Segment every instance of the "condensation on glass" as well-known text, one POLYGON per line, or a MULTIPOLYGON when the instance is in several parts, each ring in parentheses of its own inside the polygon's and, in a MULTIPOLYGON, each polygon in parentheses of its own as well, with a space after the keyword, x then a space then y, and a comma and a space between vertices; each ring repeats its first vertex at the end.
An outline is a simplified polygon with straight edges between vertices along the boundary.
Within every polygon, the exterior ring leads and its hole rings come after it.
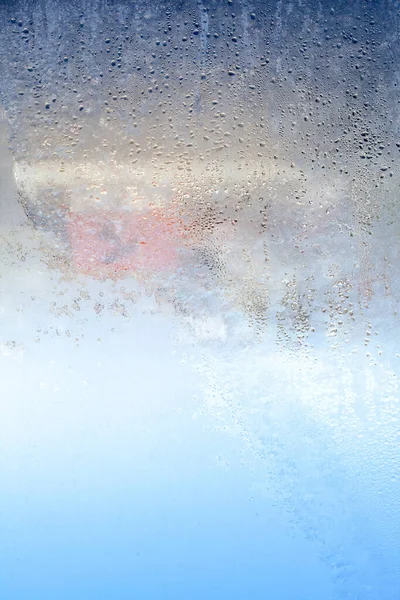
MULTIPOLYGON (((199 391, 182 411, 209 417, 211 426, 241 456, 249 499, 256 497, 266 511, 275 506, 328 573, 331 588, 296 593, 296 588, 274 589, 258 574, 249 598, 348 598, 394 600, 400 592, 399 556, 399 291, 399 13, 395 1, 209 0, 165 2, 18 0, 0 5, 1 193, 2 368, 18 376, 37 350, 45 362, 58 347, 65 349, 65 368, 93 337, 98 345, 90 351, 95 362, 99 346, 105 362, 95 378, 107 377, 107 361, 118 361, 125 347, 117 336, 129 336, 134 322, 149 318, 156 340, 159 322, 171 324, 175 350, 199 379, 199 391)), ((229 568, 218 593, 209 591, 207 598, 229 597, 229 568)), ((44 374, 38 388, 49 385, 44 374)), ((218 454, 218 463, 230 467, 218 454)))

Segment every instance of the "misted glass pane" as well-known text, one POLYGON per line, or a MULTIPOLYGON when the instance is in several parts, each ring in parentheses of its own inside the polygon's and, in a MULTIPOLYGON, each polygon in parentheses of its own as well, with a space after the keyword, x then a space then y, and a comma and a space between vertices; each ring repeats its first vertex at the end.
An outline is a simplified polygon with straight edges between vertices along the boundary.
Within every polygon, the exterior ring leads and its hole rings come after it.
POLYGON ((6 600, 223 600, 398 600, 400 592, 399 217, 400 86, 399 5, 393 0, 188 0, 159 2, 155 0, 4 0, 0 7, 0 596, 6 600))

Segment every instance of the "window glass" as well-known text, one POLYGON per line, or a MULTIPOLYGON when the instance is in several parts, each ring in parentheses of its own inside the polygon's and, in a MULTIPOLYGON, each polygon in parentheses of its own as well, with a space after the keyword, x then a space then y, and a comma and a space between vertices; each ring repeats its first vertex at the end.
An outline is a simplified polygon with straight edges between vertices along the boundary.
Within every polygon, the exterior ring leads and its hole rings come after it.
POLYGON ((400 594, 399 315, 399 8, 395 1, 233 0, 130 1, 126 0, 13 0, 0 3, 0 589, 5 599, 156 599, 396 600, 400 594))

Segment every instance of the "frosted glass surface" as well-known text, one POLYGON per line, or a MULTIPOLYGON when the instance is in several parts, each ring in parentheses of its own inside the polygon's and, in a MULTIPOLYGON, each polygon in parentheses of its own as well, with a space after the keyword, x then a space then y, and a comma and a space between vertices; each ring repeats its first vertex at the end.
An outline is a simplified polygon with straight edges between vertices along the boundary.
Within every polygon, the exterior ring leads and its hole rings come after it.
POLYGON ((229 0, 136 1, 120 0, 14 0, 0 4, 0 597, 6 600, 243 600, 398 600, 400 594, 399 189, 399 6, 395 1, 229 0))

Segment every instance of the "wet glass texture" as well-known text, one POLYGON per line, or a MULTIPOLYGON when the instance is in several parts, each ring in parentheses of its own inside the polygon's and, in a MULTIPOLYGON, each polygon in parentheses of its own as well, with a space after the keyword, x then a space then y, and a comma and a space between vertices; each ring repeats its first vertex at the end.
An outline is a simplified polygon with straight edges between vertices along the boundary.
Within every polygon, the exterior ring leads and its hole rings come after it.
POLYGON ((399 375, 400 221, 399 4, 394 0, 183 0, 179 1, 121 0, 4 0, 0 7, 0 596, 6 600, 141 600, 152 599, 397 600, 400 596, 400 409, 399 375))

